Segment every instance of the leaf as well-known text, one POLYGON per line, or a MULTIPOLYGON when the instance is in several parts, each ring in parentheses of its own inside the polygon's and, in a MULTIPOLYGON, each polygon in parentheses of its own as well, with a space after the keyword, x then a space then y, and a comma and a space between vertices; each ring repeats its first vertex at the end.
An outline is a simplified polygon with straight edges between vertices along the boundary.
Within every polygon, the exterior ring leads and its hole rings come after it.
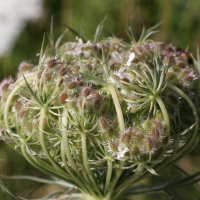
POLYGON ((109 58, 109 54, 107 58, 105 58, 104 50, 102 48, 102 52, 103 64, 103 68, 106 75, 106 79, 107 79, 109 75, 109 71, 107 61, 109 58))
POLYGON ((67 28, 59 37, 56 42, 55 45, 55 49, 56 51, 59 47, 62 40, 64 36, 68 30, 67 28))
POLYGON ((42 62, 43 58, 42 60, 43 56, 43 49, 45 38, 45 32, 43 38, 43 39, 40 51, 39 63, 38 67, 40 71, 41 70, 42 62))
POLYGON ((105 16, 105 17, 102 21, 97 27, 94 39, 93 43, 95 43, 99 41, 103 28, 104 24, 105 19, 106 21, 107 16, 105 16))
POLYGON ((80 34, 70 27, 63 23, 62 24, 68 28, 72 33, 73 35, 77 37, 82 39, 83 43, 84 43, 88 42, 83 38, 80 36, 80 34))
POLYGON ((144 166, 151 174, 158 176, 161 176, 154 171, 156 170, 154 170, 147 165, 145 163, 144 166))
POLYGON ((157 197, 158 200, 162 200, 162 198, 156 193, 153 194, 157 197))
POLYGON ((80 72, 84 73, 85 69, 84 65, 83 64, 82 59, 79 55, 80 68, 80 72))
POLYGON ((83 40, 87 41, 89 40, 85 37, 83 27, 83 18, 82 20, 80 34, 81 38, 83 38, 83 40))
POLYGON ((53 26, 53 15, 51 18, 50 34, 50 36, 49 36, 52 46, 54 43, 54 39, 53 26))
POLYGON ((75 186, 71 184, 61 180, 52 180, 40 178, 33 176, 1 176, 4 178, 16 180, 29 180, 42 183, 49 184, 56 184, 60 185, 64 187, 71 188, 76 188, 75 186))
POLYGON ((1 190, 5 192, 13 198, 11 199, 18 200, 16 199, 27 200, 25 199, 20 197, 13 194, 8 190, 10 189, 7 189, 7 188, 1 180, 0 178, 0 188, 3 189, 1 190))
POLYGON ((147 28, 146 34, 147 34, 153 31, 163 23, 165 21, 161 21, 161 22, 148 29, 147 28))
POLYGON ((54 40, 53 25, 53 15, 51 18, 50 33, 50 35, 47 34, 51 48, 51 51, 53 52, 51 52, 54 56, 55 54, 55 49, 54 40))
POLYGON ((24 75, 23 73, 23 75, 24 79, 26 84, 28 88, 28 90, 35 100, 41 105, 41 102, 40 101, 37 97, 35 91, 34 93, 27 81, 24 75))
POLYGON ((139 42, 141 42, 142 41, 145 34, 145 27, 143 26, 142 32, 140 37, 138 41, 139 42))
POLYGON ((175 200, 175 199, 171 193, 167 191, 164 191, 164 193, 168 195, 168 196, 171 200, 175 200))
POLYGON ((126 27, 122 26, 124 25, 119 24, 124 30, 129 38, 133 43, 136 43, 135 37, 134 36, 129 22, 129 18, 128 17, 126 27))
POLYGON ((90 75, 80 72, 76 72, 78 73, 87 79, 87 81, 97 85, 105 86, 103 85, 106 83, 102 82, 102 80, 99 80, 97 77, 90 75))

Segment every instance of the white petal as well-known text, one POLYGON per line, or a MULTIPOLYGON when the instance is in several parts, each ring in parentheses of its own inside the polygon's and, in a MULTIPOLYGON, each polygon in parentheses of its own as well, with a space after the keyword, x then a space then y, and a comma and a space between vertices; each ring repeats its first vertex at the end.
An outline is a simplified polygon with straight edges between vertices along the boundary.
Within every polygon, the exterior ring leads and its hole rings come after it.
MULTIPOLYGON (((129 57, 127 64, 132 62, 132 61, 135 57, 135 53, 132 52, 129 57)), ((129 64, 128 66, 130 66, 129 64)))

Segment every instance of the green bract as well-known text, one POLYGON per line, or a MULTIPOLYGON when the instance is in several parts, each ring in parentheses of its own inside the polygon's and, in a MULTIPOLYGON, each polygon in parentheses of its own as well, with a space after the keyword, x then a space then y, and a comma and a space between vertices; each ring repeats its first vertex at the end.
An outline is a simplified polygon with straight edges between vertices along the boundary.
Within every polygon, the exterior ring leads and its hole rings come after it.
POLYGON ((11 78, 4 79, 0 86, 1 107, 0 112, 1 138, 22 155, 35 167, 76 187, 81 193, 72 195, 71 198, 109 200, 121 199, 126 196, 126 191, 134 184, 147 176, 151 173, 155 175, 163 168, 181 158, 193 149, 199 140, 198 130, 199 124, 198 112, 199 104, 199 61, 195 61, 191 54, 171 44, 165 45, 151 40, 147 40, 148 36, 155 32, 152 28, 144 32, 137 43, 129 27, 125 29, 131 39, 131 43, 127 43, 120 39, 111 37, 99 40, 103 22, 98 26, 94 42, 88 41, 68 27, 77 37, 77 42, 67 42, 59 46, 60 39, 54 44, 52 32, 49 38, 50 46, 43 52, 42 46, 38 67, 24 61, 20 66, 16 81, 11 78))

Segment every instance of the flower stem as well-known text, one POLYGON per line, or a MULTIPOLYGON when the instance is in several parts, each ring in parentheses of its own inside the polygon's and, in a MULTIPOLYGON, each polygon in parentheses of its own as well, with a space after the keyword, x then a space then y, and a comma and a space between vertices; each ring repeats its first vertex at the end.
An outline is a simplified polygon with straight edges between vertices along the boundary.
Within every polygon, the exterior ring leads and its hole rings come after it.
POLYGON ((86 170, 88 176, 90 180, 96 189, 96 191, 97 191, 100 196, 101 194, 100 189, 99 189, 97 184, 96 181, 95 181, 90 169, 88 162, 87 150, 86 139, 86 135, 87 134, 83 133, 81 135, 82 144, 82 148, 83 160, 84 166, 86 170))
POLYGON ((109 84, 107 87, 108 90, 112 96, 112 97, 115 107, 117 114, 119 125, 120 131, 122 135, 123 130, 124 132, 125 127, 123 114, 121 108, 117 94, 113 85, 109 84))
POLYGON ((70 152, 70 150, 68 138, 68 134, 64 131, 66 128, 68 124, 67 120, 68 118, 68 112, 66 108, 63 109, 62 120, 62 138, 64 146, 65 153, 68 160, 72 168, 77 174, 79 173, 78 170, 76 163, 74 161, 70 152))
POLYGON ((155 98, 160 107, 161 110, 164 118, 166 129, 168 134, 170 134, 170 122, 169 118, 168 113, 164 104, 161 98, 159 97, 161 96, 156 96, 156 98, 155 98))
MULTIPOLYGON (((13 98, 18 91, 19 90, 23 87, 22 86, 26 84, 26 83, 23 77, 22 78, 18 80, 15 84, 16 85, 12 90, 7 99, 4 109, 4 119, 5 125, 8 130, 11 130, 10 127, 8 119, 8 113, 10 108, 10 104, 11 104, 13 98)), ((27 74, 25 77, 27 81, 30 81, 34 79, 34 73, 29 73, 31 74, 27 74)))
POLYGON ((175 86, 168 83, 167 86, 168 87, 175 91, 181 95, 183 99, 185 99, 189 105, 191 109, 194 116, 195 124, 194 131, 192 135, 191 136, 191 137, 187 143, 179 150, 178 151, 176 155, 177 159, 178 159, 185 150, 185 153, 192 144, 196 138, 197 133, 198 135, 199 121, 198 114, 196 109, 193 103, 187 95, 181 90, 175 86))
POLYGON ((107 174, 105 187, 104 192, 107 192, 109 184, 111 179, 112 173, 112 161, 111 160, 107 160, 108 169, 107 170, 107 174))
POLYGON ((41 109, 39 124, 39 138, 41 145, 42 148, 47 157, 53 166, 57 171, 60 174, 68 179, 70 179, 69 173, 68 175, 54 160, 50 155, 46 146, 45 141, 43 129, 44 129, 44 121, 46 117, 46 109, 44 107, 42 108, 41 109))
MULTIPOLYGON (((116 187, 117 181, 118 181, 120 177, 122 172, 123 172, 123 169, 118 169, 116 173, 115 177, 112 183, 106 196, 107 198, 111 198, 111 196, 113 192, 115 185, 116 187)), ((120 167, 123 167, 125 163, 122 161, 120 165, 122 166, 120 167)))

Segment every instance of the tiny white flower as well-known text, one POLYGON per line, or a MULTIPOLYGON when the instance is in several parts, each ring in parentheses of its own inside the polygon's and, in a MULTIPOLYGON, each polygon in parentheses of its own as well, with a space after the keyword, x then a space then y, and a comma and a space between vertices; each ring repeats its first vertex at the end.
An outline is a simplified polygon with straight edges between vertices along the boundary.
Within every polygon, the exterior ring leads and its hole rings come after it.
POLYGON ((132 65, 131 64, 131 63, 135 57, 135 53, 132 52, 129 57, 128 62, 125 64, 128 66, 132 65))
POLYGON ((121 145, 118 147, 118 151, 119 151, 117 155, 117 159, 123 158, 125 154, 125 153, 129 151, 129 150, 126 146, 123 150, 123 147, 121 145))

